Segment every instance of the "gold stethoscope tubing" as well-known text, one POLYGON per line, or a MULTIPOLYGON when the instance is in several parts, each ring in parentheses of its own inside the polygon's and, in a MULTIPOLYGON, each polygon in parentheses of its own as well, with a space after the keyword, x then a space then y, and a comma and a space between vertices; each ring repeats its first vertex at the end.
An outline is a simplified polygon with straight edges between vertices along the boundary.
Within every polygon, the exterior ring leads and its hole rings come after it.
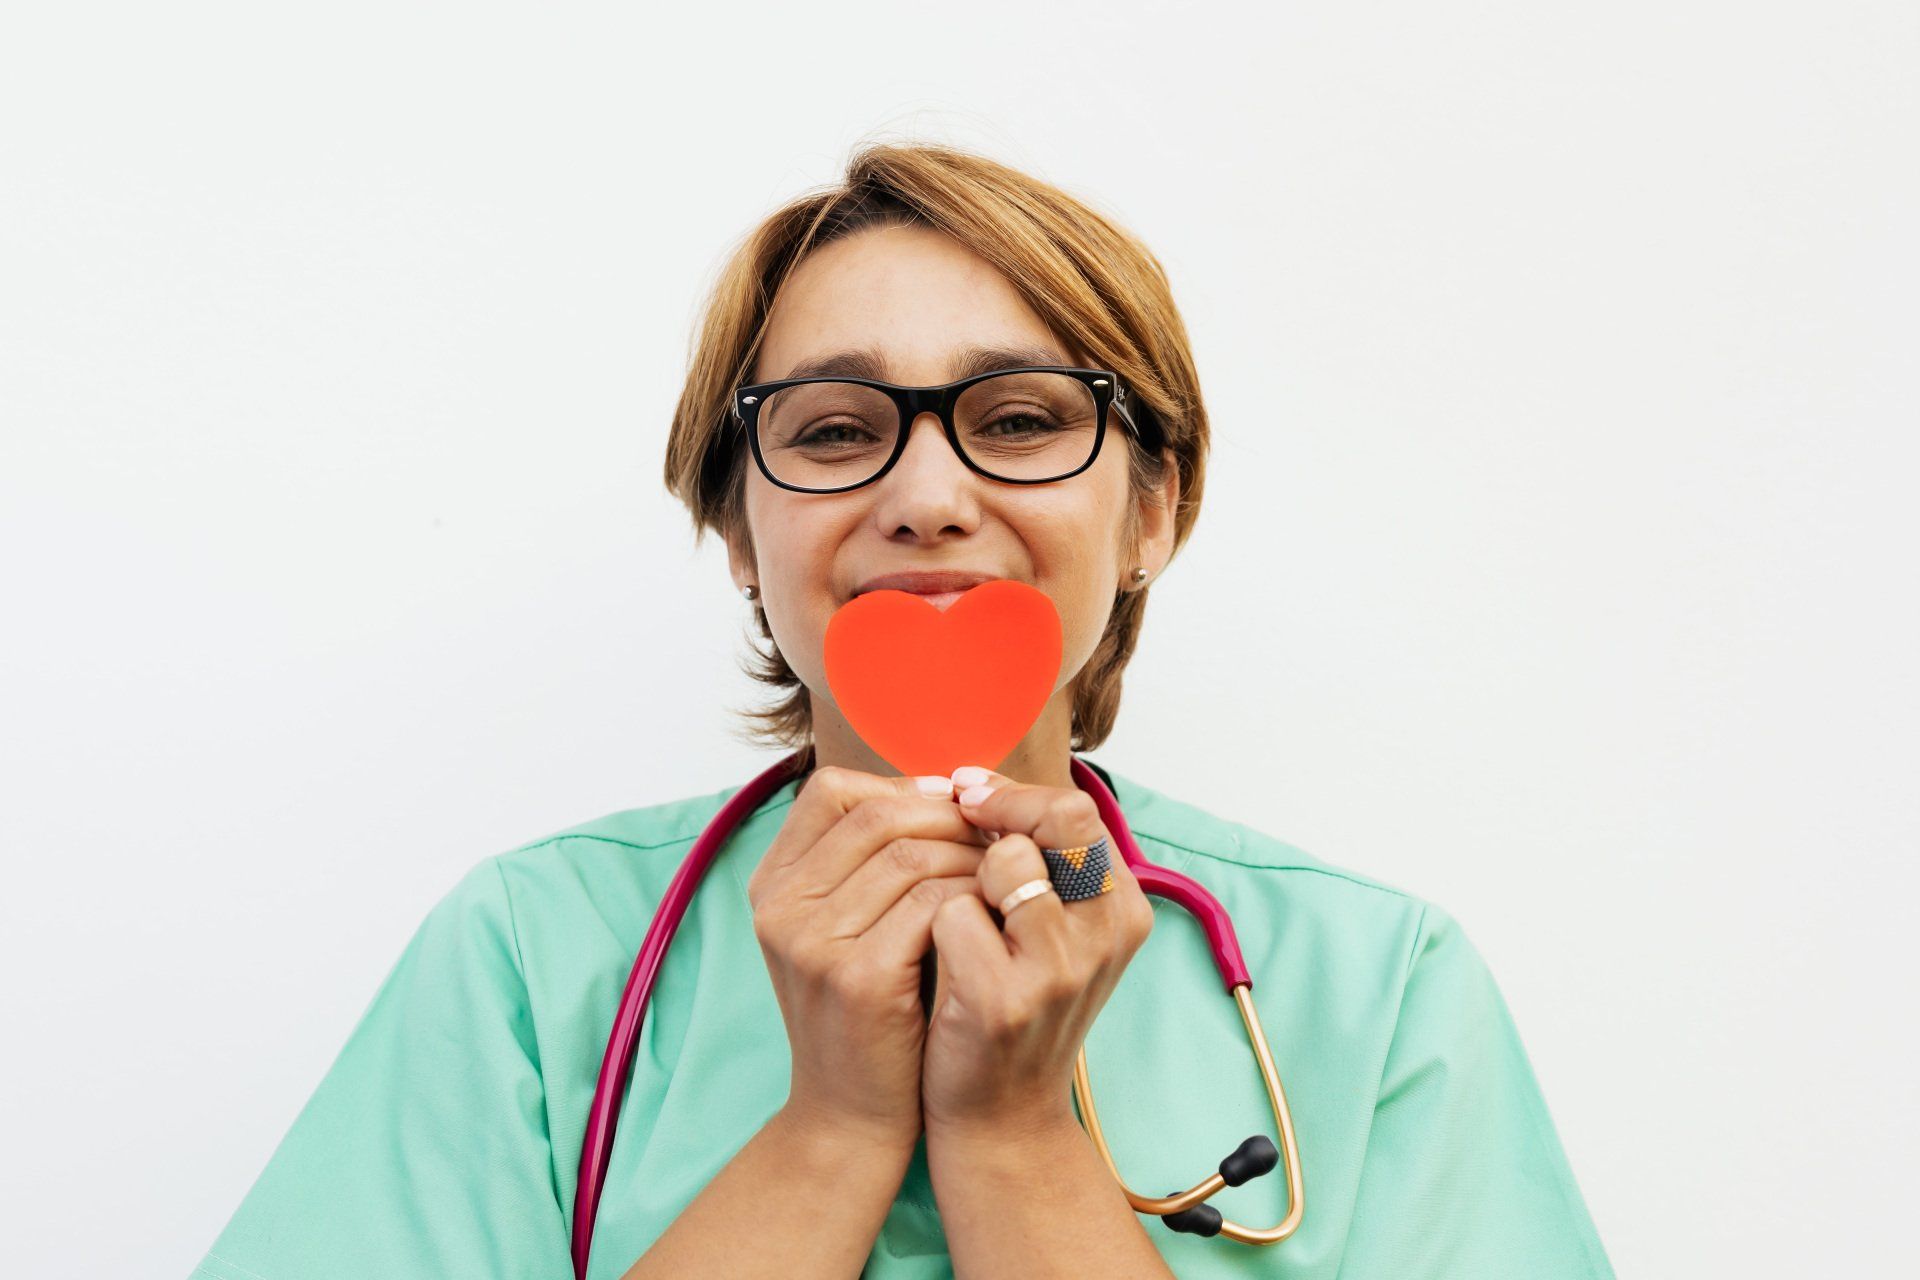
MULTIPOLYGON (((1304 1184, 1293 1125, 1283 1087, 1246 983, 1234 986, 1231 991, 1240 1012, 1271 1103, 1280 1136, 1279 1153, 1286 1176, 1289 1209, 1285 1218, 1273 1228, 1255 1229, 1224 1219, 1218 1234, 1245 1244, 1270 1245, 1286 1239, 1299 1227, 1304 1211, 1304 1184)), ((1073 1084, 1074 1094, 1086 1131, 1135 1211, 1159 1216, 1180 1212, 1204 1201, 1228 1185, 1217 1171, 1188 1191, 1167 1197, 1142 1196, 1131 1189, 1120 1173, 1104 1137, 1093 1101, 1084 1044, 1077 1057, 1073 1084)))

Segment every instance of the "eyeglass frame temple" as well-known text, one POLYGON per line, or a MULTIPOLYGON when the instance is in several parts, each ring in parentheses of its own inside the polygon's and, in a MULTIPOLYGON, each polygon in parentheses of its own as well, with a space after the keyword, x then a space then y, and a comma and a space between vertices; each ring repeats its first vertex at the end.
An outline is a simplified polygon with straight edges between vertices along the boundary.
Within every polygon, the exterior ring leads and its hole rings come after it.
POLYGON ((1125 387, 1115 375, 1111 401, 1113 409, 1118 412, 1135 439, 1141 443, 1143 447, 1152 448, 1156 445, 1164 445, 1164 440, 1158 438, 1159 434, 1156 423, 1156 440, 1150 444, 1147 440, 1146 435, 1137 424, 1127 403, 1125 387))

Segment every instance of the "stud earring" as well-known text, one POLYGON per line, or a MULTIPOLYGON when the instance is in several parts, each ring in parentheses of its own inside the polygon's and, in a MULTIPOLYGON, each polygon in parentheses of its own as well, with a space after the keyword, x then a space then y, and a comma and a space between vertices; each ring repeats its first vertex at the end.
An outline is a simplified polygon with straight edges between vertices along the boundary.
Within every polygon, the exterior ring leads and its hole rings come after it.
POLYGON ((741 588, 741 592, 744 598, 750 601, 756 600, 758 596, 758 590, 756 586, 752 584, 748 584, 741 588))
POLYGON ((1132 573, 1133 580, 1137 584, 1144 583, 1148 577, 1148 571, 1143 567, 1136 567, 1132 573))

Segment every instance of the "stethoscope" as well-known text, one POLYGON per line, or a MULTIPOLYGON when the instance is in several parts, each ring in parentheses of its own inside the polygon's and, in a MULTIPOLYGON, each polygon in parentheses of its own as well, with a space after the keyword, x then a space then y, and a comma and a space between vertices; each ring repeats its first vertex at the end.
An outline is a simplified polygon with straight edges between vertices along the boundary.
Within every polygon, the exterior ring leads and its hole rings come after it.
MULTIPOLYGON (((1263 1245, 1278 1243, 1295 1232, 1303 1216, 1303 1179, 1291 1117, 1279 1076, 1250 994, 1252 983, 1226 910, 1192 878, 1149 862, 1139 848, 1107 783, 1089 763, 1074 755, 1069 766, 1076 785, 1094 797, 1102 821, 1145 892, 1172 901, 1194 916, 1206 933, 1214 962, 1242 1017, 1277 1122, 1280 1149, 1262 1133, 1250 1137, 1209 1176, 1185 1192, 1163 1197, 1142 1196, 1126 1186, 1104 1138, 1093 1102, 1084 1046, 1077 1057, 1072 1089, 1084 1128, 1135 1211, 1160 1216, 1172 1230, 1263 1245), (1286 1170, 1289 1210, 1279 1225, 1262 1230, 1236 1224, 1203 1202, 1226 1186, 1237 1186, 1282 1164, 1286 1170)), ((572 1244, 575 1280, 585 1279, 597 1209, 609 1165, 617 1119, 651 991, 669 945, 700 882, 726 841, 767 796, 798 774, 804 748, 761 773, 729 799, 698 838, 668 886, 646 934, 622 996, 594 1092, 580 1161, 572 1244)))

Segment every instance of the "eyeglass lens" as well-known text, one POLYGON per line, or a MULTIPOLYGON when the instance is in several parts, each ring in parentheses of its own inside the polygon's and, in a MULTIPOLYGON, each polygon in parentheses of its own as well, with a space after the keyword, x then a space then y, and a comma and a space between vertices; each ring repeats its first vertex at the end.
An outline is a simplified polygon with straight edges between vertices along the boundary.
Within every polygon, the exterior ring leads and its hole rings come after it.
MULTIPOLYGON (((1099 410, 1088 384, 1065 373, 1011 372, 972 383, 959 394, 953 409, 954 426, 965 456, 989 475, 1010 480, 1043 481, 1071 474, 1085 465, 1094 452, 1099 410)), ((871 480, 891 455, 902 425, 899 407, 885 392, 855 383, 827 381, 786 387, 767 395, 758 417, 760 452, 770 472, 783 484, 830 490, 871 480)))

